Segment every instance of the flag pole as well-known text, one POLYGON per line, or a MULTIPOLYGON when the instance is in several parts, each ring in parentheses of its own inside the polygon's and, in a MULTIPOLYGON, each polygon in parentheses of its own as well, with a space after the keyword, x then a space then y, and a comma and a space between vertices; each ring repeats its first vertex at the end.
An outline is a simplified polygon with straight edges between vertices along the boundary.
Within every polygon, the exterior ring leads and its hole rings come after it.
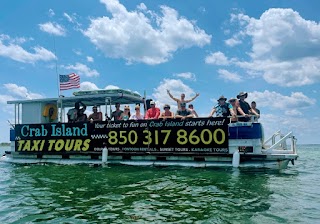
POLYGON ((59 116, 59 122, 62 122, 62 114, 64 110, 63 110, 62 106, 62 102, 60 98, 60 77, 58 73, 58 60, 56 52, 56 48, 55 37, 53 36, 54 43, 54 47, 55 63, 55 68, 57 80, 58 96, 57 109, 58 107, 59 108, 59 102, 60 104, 60 110, 59 112, 59 109, 58 110, 58 114, 60 112, 60 113, 59 116))
POLYGON ((56 53, 56 47, 55 38, 53 35, 54 43, 54 47, 55 63, 55 68, 57 79, 58 95, 59 98, 60 96, 60 80, 58 72, 58 59, 56 53))

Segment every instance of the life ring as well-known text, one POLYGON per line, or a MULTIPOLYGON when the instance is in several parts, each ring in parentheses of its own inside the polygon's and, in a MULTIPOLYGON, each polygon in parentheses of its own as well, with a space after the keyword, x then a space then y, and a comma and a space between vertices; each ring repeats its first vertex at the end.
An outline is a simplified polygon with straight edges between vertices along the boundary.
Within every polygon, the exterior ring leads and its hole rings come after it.
POLYGON ((49 119, 49 121, 53 121, 57 119, 57 113, 58 115, 57 111, 58 113, 57 106, 54 104, 46 104, 43 111, 43 115, 44 117, 48 117, 49 119))

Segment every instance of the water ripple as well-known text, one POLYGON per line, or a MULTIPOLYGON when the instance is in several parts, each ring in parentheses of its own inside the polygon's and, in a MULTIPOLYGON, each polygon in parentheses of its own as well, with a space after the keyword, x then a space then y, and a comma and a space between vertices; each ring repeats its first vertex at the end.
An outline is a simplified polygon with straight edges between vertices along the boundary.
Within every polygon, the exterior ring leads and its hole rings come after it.
POLYGON ((0 164, 0 171, 2 175, 0 179, 0 223, 151 223, 280 223, 315 223, 319 221, 320 205, 320 177, 319 172, 320 146, 308 146, 300 149, 301 155, 295 166, 283 171, 220 168, 216 169, 203 169, 170 167, 166 168, 114 166, 108 168, 83 166, 38 165, 26 165, 0 164))

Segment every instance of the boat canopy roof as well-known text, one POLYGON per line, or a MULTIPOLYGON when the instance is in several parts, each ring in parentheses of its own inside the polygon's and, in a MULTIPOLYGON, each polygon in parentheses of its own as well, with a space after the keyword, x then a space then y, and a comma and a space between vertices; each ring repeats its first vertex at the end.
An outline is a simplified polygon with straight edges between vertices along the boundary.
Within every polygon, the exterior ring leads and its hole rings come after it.
POLYGON ((120 103, 121 104, 130 104, 143 103, 144 101, 141 95, 127 90, 119 89, 113 89, 109 90, 102 90, 82 91, 74 92, 73 95, 75 96, 67 97, 62 96, 57 98, 45 98, 26 100, 22 100, 8 101, 7 104, 18 104, 39 103, 49 103, 58 104, 59 107, 74 107, 75 103, 79 101, 83 102, 86 106, 100 105, 120 103))

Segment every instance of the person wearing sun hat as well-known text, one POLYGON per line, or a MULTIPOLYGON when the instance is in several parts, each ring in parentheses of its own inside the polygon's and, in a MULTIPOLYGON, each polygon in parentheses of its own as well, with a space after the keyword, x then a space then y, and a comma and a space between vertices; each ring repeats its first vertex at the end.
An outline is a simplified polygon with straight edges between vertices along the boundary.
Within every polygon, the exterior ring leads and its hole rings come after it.
MULTIPOLYGON (((259 114, 255 112, 257 111, 252 110, 249 104, 244 100, 248 97, 248 93, 246 92, 240 92, 237 96, 237 97, 239 100, 239 105, 242 110, 245 114, 245 116, 249 115, 250 113, 257 116, 258 118, 259 116, 259 114)), ((250 120, 250 117, 242 117, 238 119, 240 120, 238 121, 242 121, 246 122, 250 120)))
POLYGON ((225 98, 222 94, 217 101, 218 101, 218 104, 214 106, 209 116, 210 117, 212 117, 215 113, 216 115, 216 117, 226 117, 232 115, 234 117, 236 116, 233 110, 233 108, 231 104, 227 102, 227 98, 225 98))
POLYGON ((160 115, 160 109, 155 106, 155 102, 153 101, 151 101, 150 104, 151 108, 148 109, 146 114, 145 119, 158 119, 160 115))
POLYGON ((165 111, 161 113, 159 117, 160 118, 166 119, 169 118, 174 118, 174 113, 170 111, 170 105, 166 104, 165 104, 163 108, 164 110, 165 111))

